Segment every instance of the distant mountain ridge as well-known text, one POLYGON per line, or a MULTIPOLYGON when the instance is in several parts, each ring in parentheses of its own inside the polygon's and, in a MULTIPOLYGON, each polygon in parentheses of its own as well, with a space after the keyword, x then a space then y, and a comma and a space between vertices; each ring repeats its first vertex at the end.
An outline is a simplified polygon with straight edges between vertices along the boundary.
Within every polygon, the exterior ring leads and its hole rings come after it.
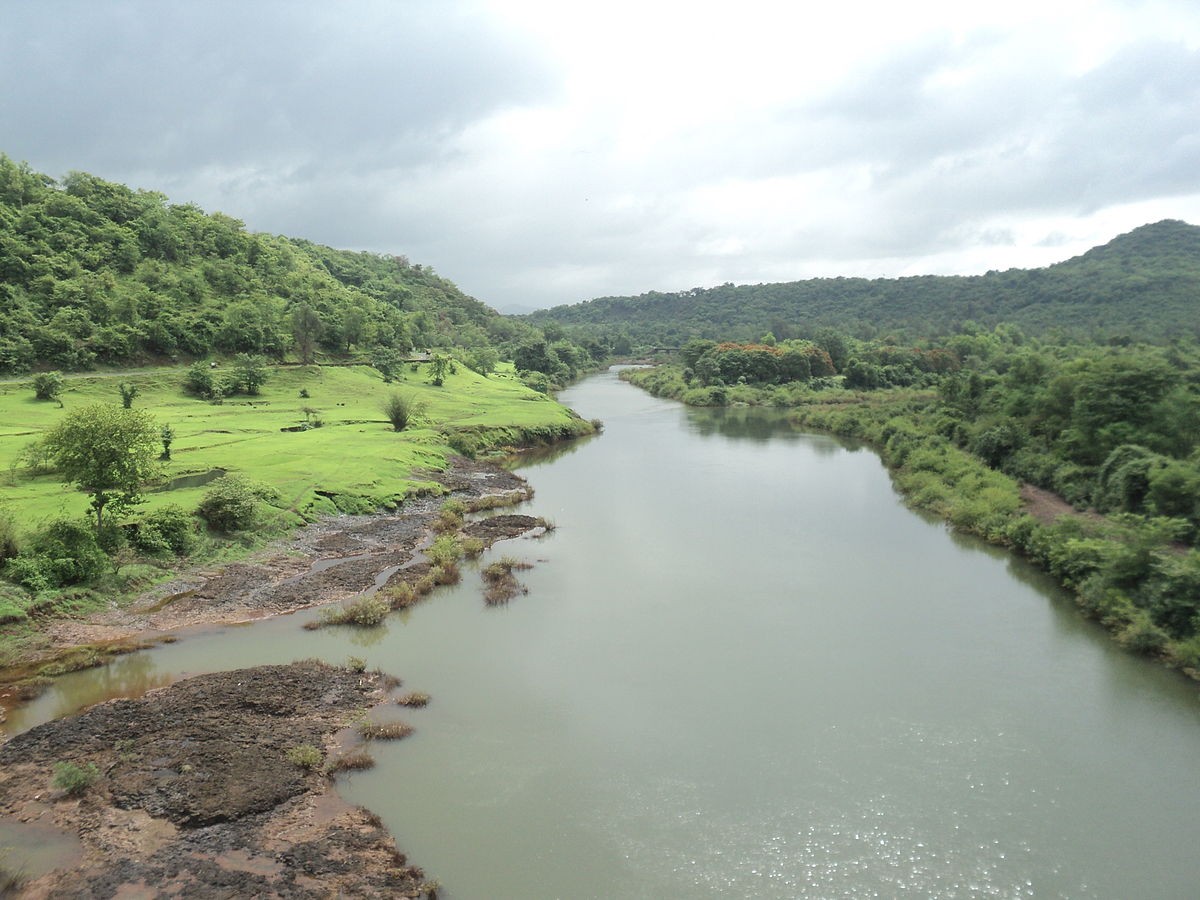
POLYGON ((995 271, 979 276, 919 276, 894 279, 826 278, 794 282, 702 288, 672 293, 653 292, 634 297, 608 297, 534 313, 529 320, 622 329, 637 343, 679 344, 693 337, 751 339, 770 331, 778 337, 831 326, 864 337, 891 335, 912 338, 949 334, 970 320, 986 327, 1009 322, 1029 334, 1101 339, 1128 338, 1162 342, 1183 335, 1200 337, 1200 227, 1176 220, 1165 220, 1134 229, 1077 257, 1040 269, 995 271))

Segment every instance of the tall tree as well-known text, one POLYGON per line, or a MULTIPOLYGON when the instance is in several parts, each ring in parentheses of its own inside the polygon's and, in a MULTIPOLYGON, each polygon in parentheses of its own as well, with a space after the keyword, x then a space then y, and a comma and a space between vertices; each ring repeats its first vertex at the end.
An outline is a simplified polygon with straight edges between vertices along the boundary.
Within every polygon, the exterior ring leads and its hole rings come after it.
POLYGON ((292 319, 293 332, 301 357, 301 361, 307 365, 313 362, 315 344, 320 336, 323 325, 320 315, 313 307, 305 302, 293 308, 292 319))

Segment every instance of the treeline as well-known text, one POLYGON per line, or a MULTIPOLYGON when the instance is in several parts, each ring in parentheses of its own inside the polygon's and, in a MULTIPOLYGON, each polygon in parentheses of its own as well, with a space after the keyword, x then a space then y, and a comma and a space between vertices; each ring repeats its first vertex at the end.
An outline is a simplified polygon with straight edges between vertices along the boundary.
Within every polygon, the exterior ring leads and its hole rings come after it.
POLYGON ((582 352, 555 326, 548 337, 539 327, 505 318, 429 269, 399 256, 337 250, 297 238, 249 233, 240 221, 220 213, 207 214, 192 204, 171 204, 162 193, 133 189, 76 171, 58 181, 0 154, 0 374, 24 373, 34 369, 88 370, 96 366, 188 361, 218 355, 253 354, 276 360, 384 359, 416 349, 440 349, 486 371, 521 348, 545 343, 555 356, 530 367, 542 380, 560 384, 593 365, 609 348, 596 345, 582 352))
MULTIPOLYGON (((732 385, 702 363, 739 345, 696 341, 685 346, 676 364, 629 373, 629 379, 653 392, 696 404, 753 403, 792 407, 798 423, 868 440, 877 447, 912 504, 936 512, 961 528, 1024 552, 1076 593, 1080 603, 1134 649, 1165 655, 1183 667, 1200 668, 1200 521, 1200 346, 1194 341, 1178 341, 1168 347, 1046 343, 1026 338, 1017 328, 1003 327, 956 335, 941 346, 907 347, 826 335, 822 339, 837 351, 838 373, 789 383, 739 375, 732 385), (1068 514, 1030 515, 1037 507, 1023 502, 1022 483, 1045 489, 1052 505, 1060 497, 1068 514)), ((744 346, 743 353, 765 352, 744 346)))
POLYGON ((889 338, 906 341, 952 334, 971 321, 988 328, 1007 322, 1029 335, 1064 340, 1143 340, 1158 343, 1184 334, 1200 338, 1200 227, 1169 220, 1138 228, 1076 258, 1043 269, 995 271, 979 276, 927 276, 893 279, 825 278, 786 283, 717 286, 670 293, 651 292, 635 297, 608 297, 531 314, 530 321, 600 325, 623 332, 637 347, 677 347, 694 338, 748 342, 770 330, 781 341, 826 326, 863 339, 889 338))

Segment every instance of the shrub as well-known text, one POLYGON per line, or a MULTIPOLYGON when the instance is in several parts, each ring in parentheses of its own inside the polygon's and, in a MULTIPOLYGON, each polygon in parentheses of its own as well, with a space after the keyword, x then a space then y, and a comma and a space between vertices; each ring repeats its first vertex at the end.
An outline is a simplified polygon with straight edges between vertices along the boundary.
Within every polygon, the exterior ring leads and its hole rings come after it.
POLYGON ((71 796, 79 796, 98 779, 100 773, 96 765, 92 763, 82 766, 69 762, 59 762, 54 765, 53 785, 71 796))
POLYGON ((133 402, 139 392, 139 388, 135 385, 125 382, 118 383, 118 389, 122 399, 123 408, 128 409, 132 408, 133 402))
POLYGON ((183 387, 185 392, 203 399, 212 399, 216 387, 216 383, 211 365, 205 362, 199 361, 190 366, 186 372, 183 387))
POLYGON ((177 556, 186 556, 195 548, 197 523, 193 515, 177 505, 169 505, 146 515, 137 525, 132 543, 138 549, 147 553, 172 553, 177 556))
POLYGON ((11 514, 5 512, 0 514, 0 566, 5 561, 17 555, 19 551, 16 526, 11 514))
POLYGON ((285 755, 288 761, 299 767, 311 770, 320 767, 324 760, 324 755, 320 749, 310 744, 300 744, 287 750, 285 755))
POLYGON ((365 770, 374 767, 375 761, 367 751, 357 750, 342 755, 328 766, 327 772, 331 774, 341 771, 365 770))
POLYGON ((412 393, 393 392, 383 403, 381 410, 396 432, 403 431, 425 407, 412 393))
POLYGON ((454 532, 462 526, 465 507, 460 501, 452 500, 446 502, 442 507, 437 517, 432 524, 432 529, 439 533, 454 532))
POLYGON ((225 475, 215 481, 203 498, 198 508, 198 513, 211 527, 224 532, 244 531, 252 527, 259 519, 259 500, 275 498, 274 490, 264 485, 252 482, 235 475, 225 475))
POLYGON ((36 399, 49 401, 58 399, 61 393, 63 385, 63 377, 59 371, 50 371, 34 374, 32 381, 36 399))
POLYGON ((429 694, 421 692, 409 692, 396 699, 398 705, 414 708, 422 708, 428 705, 431 698, 429 694))
POLYGON ((452 535, 444 534, 437 538, 425 552, 429 560, 436 566, 442 567, 456 563, 462 556, 462 547, 452 535))
POLYGON ((434 584, 443 586, 457 584, 461 579, 461 573, 458 565, 454 562, 448 562, 439 566, 435 566, 430 573, 433 579, 434 584))
POLYGON ((383 622, 391 610, 390 602, 376 593, 358 598, 339 607, 325 610, 322 614, 322 623, 328 625, 337 625, 350 624, 367 627, 377 626, 383 622))
POLYGON ((1134 652, 1151 655, 1162 652, 1168 640, 1167 634, 1144 616, 1139 616, 1118 634, 1118 641, 1126 648, 1134 652))
POLYGON ((94 530, 87 524, 70 520, 57 520, 36 533, 29 542, 28 547, 6 564, 7 576, 35 593, 50 588, 93 581, 107 569, 108 557, 98 543, 94 530))
POLYGON ((380 595, 387 601, 393 610, 407 608, 413 605, 417 599, 413 586, 405 582, 399 582, 380 591, 380 595))
POLYGON ((380 723, 369 721, 359 722, 358 729, 361 736, 368 739, 395 740, 402 739, 412 734, 414 730, 412 726, 403 722, 380 723))

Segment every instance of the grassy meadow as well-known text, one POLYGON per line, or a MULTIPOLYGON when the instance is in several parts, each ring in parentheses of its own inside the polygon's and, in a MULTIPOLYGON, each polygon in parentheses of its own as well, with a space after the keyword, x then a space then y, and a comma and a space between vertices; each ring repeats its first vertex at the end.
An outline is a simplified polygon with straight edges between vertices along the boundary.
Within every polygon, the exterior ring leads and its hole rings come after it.
POLYGON ((169 425, 174 433, 170 460, 163 463, 163 483, 148 487, 136 516, 171 503, 195 509, 207 487, 196 483, 217 468, 268 484, 278 492, 281 512, 296 523, 339 509, 365 509, 394 505, 429 480, 423 471, 443 468, 448 454, 457 451, 476 452, 579 434, 591 428, 548 397, 527 388, 505 370, 486 378, 460 365, 440 388, 429 384, 424 364, 415 371, 405 365, 402 378, 389 384, 371 366, 302 366, 274 368, 258 396, 233 396, 213 404, 183 393, 184 369, 163 368, 67 377, 59 402, 36 400, 29 380, 0 383, 0 510, 13 518, 19 533, 34 530, 49 519, 86 516, 89 498, 51 473, 34 474, 23 460, 24 451, 71 409, 96 402, 122 403, 118 383, 137 386, 134 407, 149 411, 159 426, 169 425), (381 407, 394 391, 413 396, 421 412, 404 432, 394 432, 381 407))

